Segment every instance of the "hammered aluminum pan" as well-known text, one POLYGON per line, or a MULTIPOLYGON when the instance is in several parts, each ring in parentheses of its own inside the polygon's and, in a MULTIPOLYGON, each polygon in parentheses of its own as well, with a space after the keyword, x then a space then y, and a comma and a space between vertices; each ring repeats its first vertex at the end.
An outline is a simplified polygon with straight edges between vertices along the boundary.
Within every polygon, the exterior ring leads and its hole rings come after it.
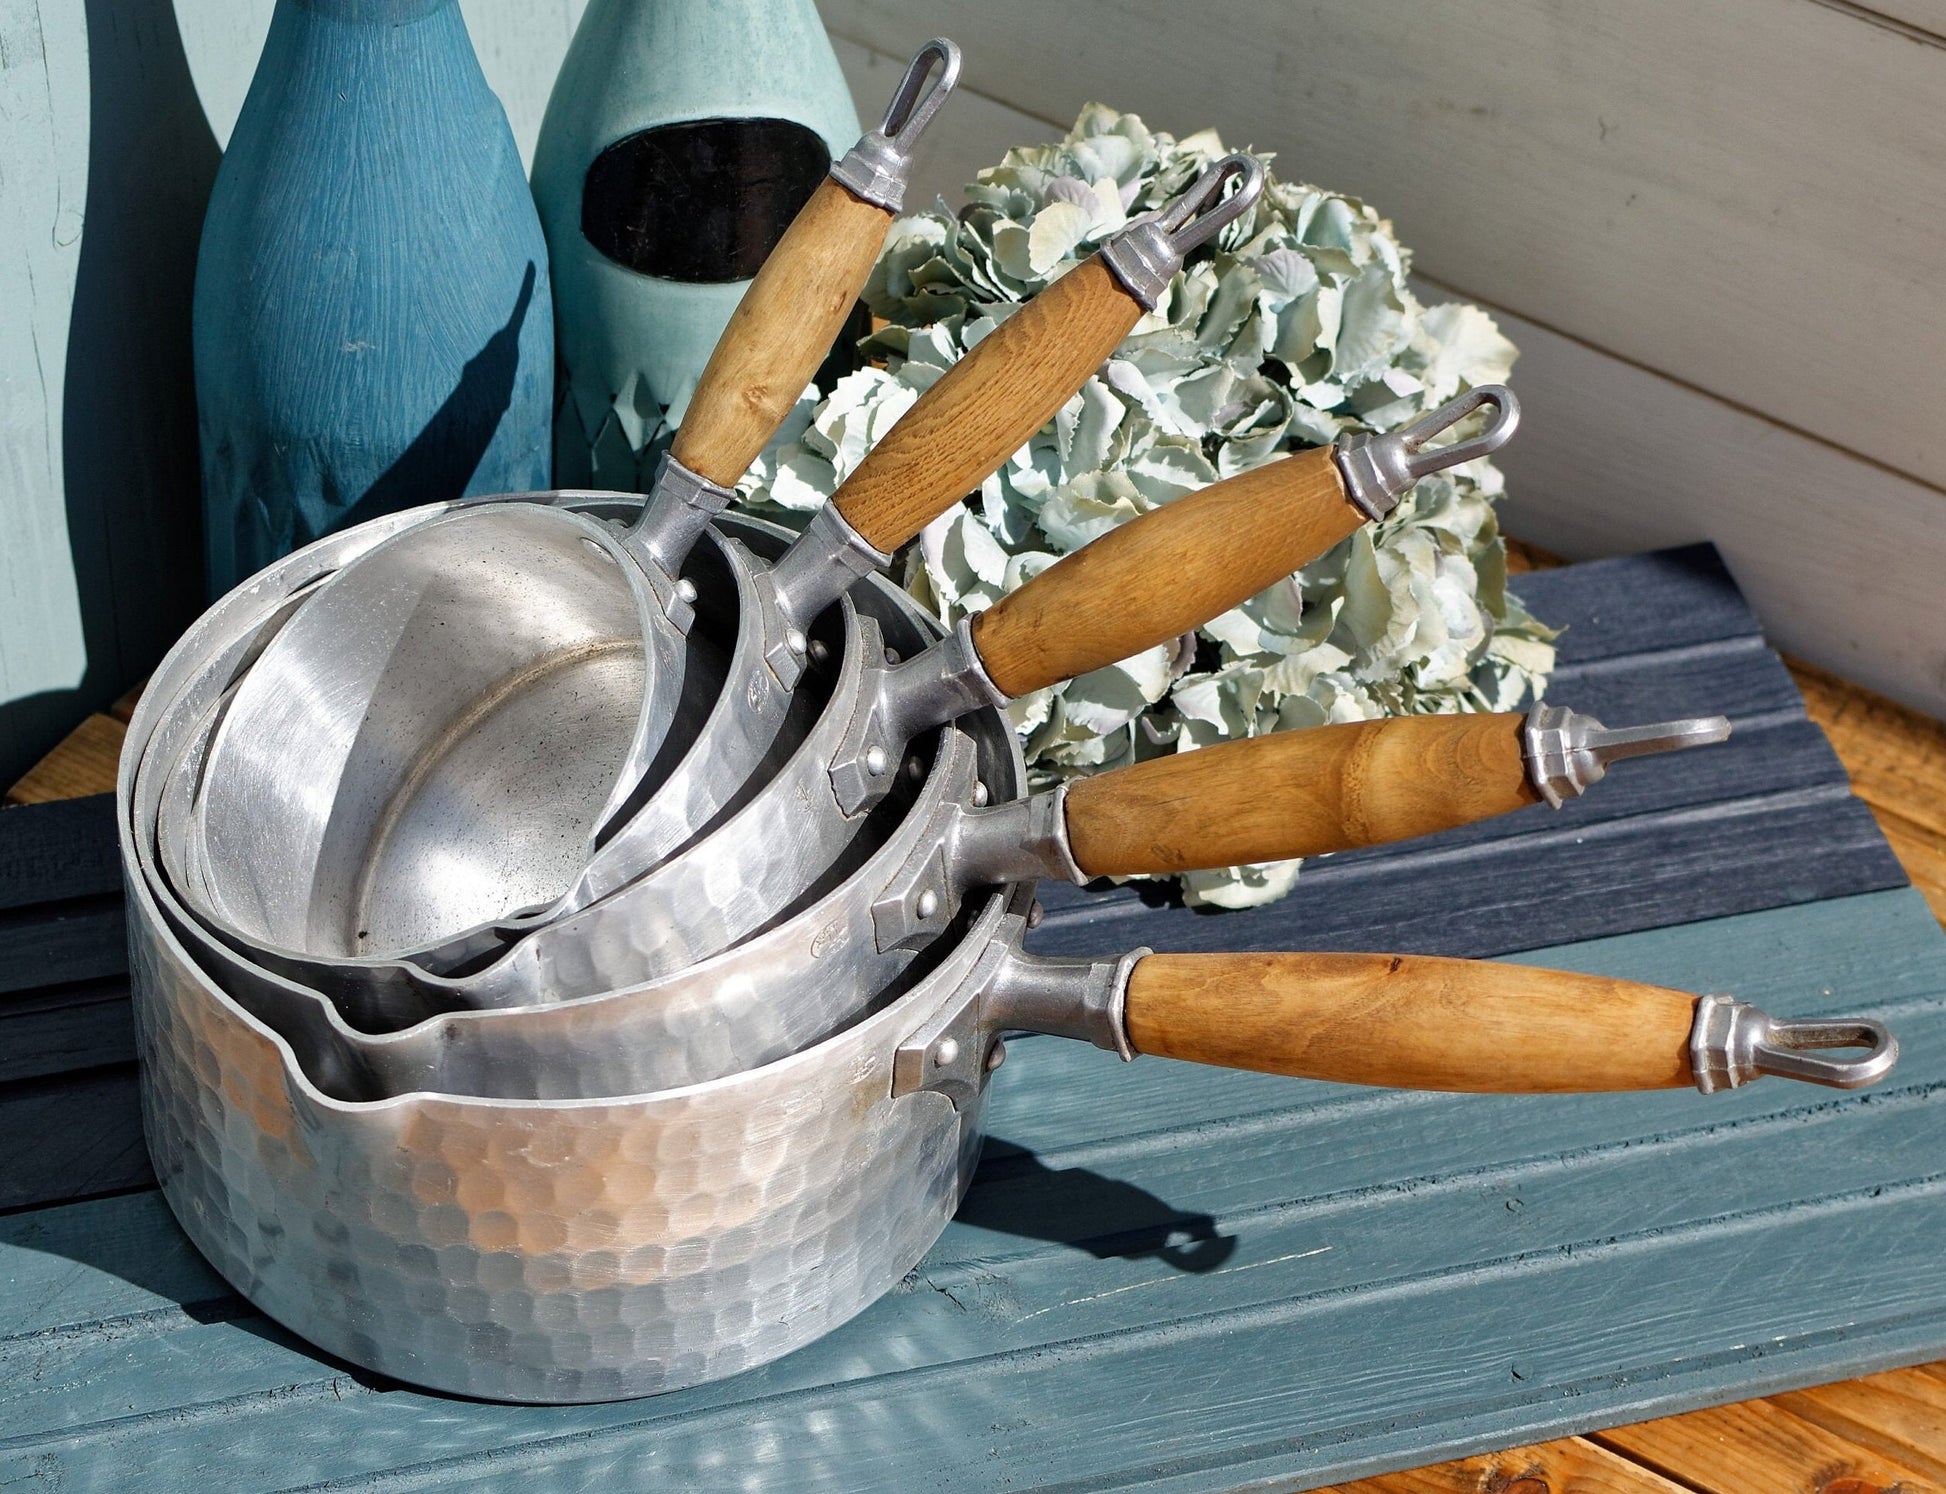
MULTIPOLYGON (((362 1106, 331 1099, 309 1080, 290 1044, 241 1008, 191 961, 131 864, 129 897, 132 979, 145 1127, 159 1183, 186 1232, 229 1281, 264 1312, 328 1352, 415 1384, 485 1398, 549 1402, 613 1399, 681 1388, 766 1362, 828 1331, 875 1299, 918 1260, 952 1215, 977 1153, 977 1115, 934 1093, 891 1098, 893 1052, 936 989, 927 986, 835 1039, 770 1067, 701 1086, 620 1100, 546 1103, 419 1095, 362 1106)), ((987 932, 976 928, 950 953, 976 958, 987 932)))
MULTIPOLYGON (((236 956, 328 994, 357 1028, 385 1032, 445 1011, 566 999, 641 982, 704 957, 769 924, 843 880, 898 824, 929 761, 938 732, 914 743, 910 773, 899 773, 897 789, 882 802, 852 818, 848 840, 825 848, 824 859, 782 852, 791 846, 794 822, 762 808, 762 793, 701 844, 712 848, 700 869, 686 852, 661 870, 574 915, 540 928, 470 974, 442 977, 407 961, 314 961, 288 950, 256 946, 210 929, 236 956)), ((923 613, 884 582, 864 584, 826 619, 838 625, 827 655, 856 674, 860 623, 855 606, 881 613, 880 626, 907 642, 923 643, 923 613)), ((185 720, 219 707, 224 680, 216 676, 182 693, 166 720, 169 754, 153 768, 159 778, 177 764, 168 811, 172 826, 181 826, 184 783, 197 777, 194 733, 183 731, 185 720)), ((824 754, 832 730, 821 716, 795 754, 824 754)), ((164 864, 192 879, 196 868, 172 853, 164 864)), ((822 692, 806 688, 797 695, 816 705, 822 692)))
POLYGON ((211 745, 209 778, 195 810, 213 915, 247 939, 334 956, 419 947, 562 894, 594 851, 597 833, 639 792, 674 718, 688 649, 625 538, 586 516, 541 505, 507 502, 448 513, 410 527, 341 568, 290 620, 250 670, 211 745))
MULTIPOLYGON (((689 629, 682 690, 663 753, 644 778, 657 786, 651 796, 631 800, 567 893, 546 906, 469 928, 437 944, 406 952, 404 960, 431 973, 445 973, 490 959, 533 930, 626 884, 735 808, 789 756, 817 716, 823 693, 729 692, 722 683, 761 667, 765 638, 761 589, 753 580, 765 558, 781 553, 789 536, 772 525, 724 515, 686 561, 685 577, 696 584, 695 620, 689 629), (728 783, 720 770, 726 744, 742 735, 749 740, 736 750, 737 760, 757 765, 747 783, 728 783)), ((245 952, 289 968, 302 961, 353 967, 396 963, 391 958, 351 955, 335 958, 257 938, 227 915, 203 876, 180 889, 199 918, 245 952)), ((485 503, 542 502, 621 522, 641 508, 638 496, 587 490, 499 495, 485 503)), ((178 823, 164 828, 171 846, 202 869, 205 861, 197 799, 178 823)), ((600 765, 576 746, 566 770, 588 778, 600 765)), ((627 702, 611 699, 595 707, 619 715, 627 702)), ((365 943, 378 937, 367 927, 365 943)))
MULTIPOLYGON (((328 1092, 343 1099, 374 1100, 417 1091, 527 1099, 597 1098, 695 1084, 773 1062, 848 1027, 906 991, 924 947, 944 935, 974 886, 1001 880, 998 876, 943 875, 947 898, 935 900, 918 926, 907 929, 899 911, 871 899, 914 863, 929 869, 982 782, 1004 787, 1016 780, 1015 736, 996 715, 991 732, 948 729, 925 789, 897 832, 843 885, 802 913, 720 955, 648 985, 552 1005, 447 1014, 396 1032, 372 1034, 354 1028, 326 996, 291 982, 241 989, 231 967, 205 964, 224 989, 287 1037, 303 1032, 314 1056, 308 1066, 328 1092), (890 943, 887 918, 898 920, 902 936, 890 943)), ((1030 849, 1015 849, 1026 871, 1044 870, 1030 849)), ((900 908, 922 894, 902 886, 900 908)), ((136 814, 142 813, 143 780, 137 775, 136 814)))

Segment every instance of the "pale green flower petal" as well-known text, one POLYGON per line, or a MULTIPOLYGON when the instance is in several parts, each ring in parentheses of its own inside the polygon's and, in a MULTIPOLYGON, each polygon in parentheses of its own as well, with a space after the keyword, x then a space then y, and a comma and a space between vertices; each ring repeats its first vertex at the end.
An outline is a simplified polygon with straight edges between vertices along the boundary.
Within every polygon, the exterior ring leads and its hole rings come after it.
MULTIPOLYGON (((1262 202, 1191 259, 1099 372, 962 504, 930 524, 897 567, 911 593, 950 622, 991 604, 1060 558, 1122 523, 1216 481, 1362 429, 1395 429, 1467 388, 1506 378, 1515 351, 1487 313, 1458 302, 1423 308, 1409 286, 1410 257, 1382 216, 1354 198, 1270 176, 1262 202)), ((1512 709, 1543 690, 1554 662, 1553 635, 1510 596, 1493 505, 1505 479, 1484 459, 1422 481, 1390 514, 1191 636, 1010 705, 1036 783, 1256 734, 1412 712, 1512 709)), ((774 515, 812 511, 949 367, 1132 215, 1159 209, 1225 148, 1213 131, 1174 140, 1132 115, 1091 103, 1063 141, 1013 150, 969 187, 962 211, 943 203, 893 222, 864 298, 883 326, 859 345, 867 366, 797 407, 738 487, 742 502, 774 515)), ((1234 908, 1271 900, 1290 888, 1295 862, 1197 873, 1181 880, 1186 901, 1234 908)))

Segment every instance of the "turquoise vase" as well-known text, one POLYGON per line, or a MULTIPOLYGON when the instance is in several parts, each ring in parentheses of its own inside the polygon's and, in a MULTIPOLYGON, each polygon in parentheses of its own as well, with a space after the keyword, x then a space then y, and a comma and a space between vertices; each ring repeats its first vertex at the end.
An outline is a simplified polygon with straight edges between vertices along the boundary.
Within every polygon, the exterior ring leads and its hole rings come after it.
POLYGON ((709 354, 754 272, 797 210, 860 132, 851 97, 812 0, 591 0, 554 85, 536 150, 533 185, 552 260, 560 361, 555 422, 555 479, 561 485, 646 490, 661 435, 679 419, 709 354))
POLYGON ((400 508, 469 494, 546 487, 553 370, 552 304, 544 240, 505 114, 483 77, 456 0, 278 0, 266 45, 212 191, 197 264, 193 325, 209 585, 214 594, 327 531, 400 508))

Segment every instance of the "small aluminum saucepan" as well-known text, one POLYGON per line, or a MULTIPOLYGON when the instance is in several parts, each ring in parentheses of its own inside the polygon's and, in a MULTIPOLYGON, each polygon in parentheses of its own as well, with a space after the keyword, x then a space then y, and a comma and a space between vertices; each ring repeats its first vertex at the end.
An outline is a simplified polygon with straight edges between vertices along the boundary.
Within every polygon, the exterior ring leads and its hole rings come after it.
MULTIPOLYGON (((334 961, 374 956, 413 960, 514 917, 528 928, 629 881, 668 850, 669 820, 623 813, 650 801, 677 698, 695 591, 676 574, 728 488, 669 463, 639 523, 619 537, 557 509, 504 505, 424 525, 340 571, 277 635, 239 686, 210 745, 193 826, 208 904, 198 911, 234 943, 334 961)), ((1249 156, 1215 162, 1168 211, 1130 224, 962 359, 882 439, 798 541, 763 575, 744 578, 762 613, 762 647, 740 651, 721 690, 759 719, 695 742, 689 795, 714 815, 758 769, 804 666, 814 619, 848 587, 978 483, 1050 417, 1163 293, 1185 254, 1249 208, 1262 189, 1262 168, 1249 156)))

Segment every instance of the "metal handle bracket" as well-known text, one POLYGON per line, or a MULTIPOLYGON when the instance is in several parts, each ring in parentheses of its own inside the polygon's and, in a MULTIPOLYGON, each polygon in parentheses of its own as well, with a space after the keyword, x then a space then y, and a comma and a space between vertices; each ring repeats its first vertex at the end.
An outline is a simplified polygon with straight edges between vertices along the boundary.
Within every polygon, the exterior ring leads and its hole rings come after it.
POLYGON ((1351 502, 1373 521, 1384 518, 1419 479, 1490 454, 1504 446, 1518 428, 1521 407, 1510 389, 1501 384, 1474 387, 1408 426, 1387 433, 1348 433, 1339 437, 1334 453, 1351 502), (1496 418, 1482 433, 1468 440, 1432 448, 1425 443, 1488 403, 1495 407, 1496 418))
POLYGON ((1691 1064, 1698 1089, 1704 1094, 1735 1088, 1766 1074, 1844 1089, 1858 1089, 1877 1083, 1894 1069, 1899 1053, 1897 1040, 1881 1022, 1865 1019, 1790 1021, 1774 1018, 1756 1006, 1714 992, 1699 998, 1690 1043, 1691 1064), (1843 1059, 1828 1056, 1828 1049, 1866 1048, 1862 1057, 1843 1059))
POLYGON ((1591 716, 1562 707, 1536 703, 1524 728, 1524 756, 1530 778, 1548 804, 1557 809, 1605 776, 1607 764, 1617 760, 1722 742, 1731 735, 1731 721, 1719 715, 1611 730, 1591 716))
POLYGON ((1130 295, 1152 312, 1189 254, 1250 209, 1261 196, 1266 179, 1262 164, 1249 154, 1232 153, 1211 164, 1168 207, 1139 216, 1101 243, 1100 257, 1130 295), (1237 181, 1237 189, 1226 198, 1222 195, 1230 181, 1237 181))

